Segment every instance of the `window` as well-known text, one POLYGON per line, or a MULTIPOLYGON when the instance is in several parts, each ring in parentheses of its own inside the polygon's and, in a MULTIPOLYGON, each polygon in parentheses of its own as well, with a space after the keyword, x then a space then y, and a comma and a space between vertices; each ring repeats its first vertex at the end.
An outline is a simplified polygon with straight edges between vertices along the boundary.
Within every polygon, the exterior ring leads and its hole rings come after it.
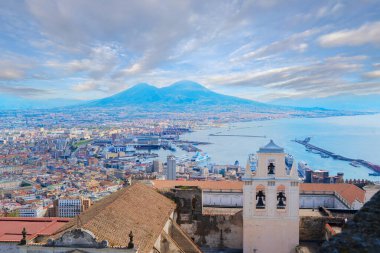
POLYGON ((274 175, 275 173, 275 168, 274 161, 269 160, 271 161, 269 161, 268 170, 268 175, 274 175))
POLYGON ((291 182, 291 186, 298 186, 298 182, 291 182))
POLYGON ((266 204, 265 195, 265 187, 262 185, 258 185, 256 188, 256 209, 265 209, 265 202, 266 204))
POLYGON ((277 187, 277 209, 284 209, 286 208, 286 204, 285 187, 282 185, 281 185, 277 187))

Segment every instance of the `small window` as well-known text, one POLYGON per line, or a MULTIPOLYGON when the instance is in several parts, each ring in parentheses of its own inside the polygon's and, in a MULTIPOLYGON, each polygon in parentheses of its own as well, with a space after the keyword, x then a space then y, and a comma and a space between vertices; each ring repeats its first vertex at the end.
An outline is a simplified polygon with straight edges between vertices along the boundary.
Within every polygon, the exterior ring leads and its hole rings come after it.
POLYGON ((291 186, 298 186, 298 182, 291 182, 291 186))
POLYGON ((268 175, 274 175, 275 173, 275 166, 273 162, 270 162, 268 166, 268 175))

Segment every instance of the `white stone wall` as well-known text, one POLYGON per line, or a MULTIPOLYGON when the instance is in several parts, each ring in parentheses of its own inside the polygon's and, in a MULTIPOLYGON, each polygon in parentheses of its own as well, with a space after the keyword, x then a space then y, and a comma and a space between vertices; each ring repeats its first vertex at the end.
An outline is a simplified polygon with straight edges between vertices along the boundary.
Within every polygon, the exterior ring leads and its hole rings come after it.
POLYGON ((203 202, 203 206, 215 206, 234 207, 242 207, 243 205, 243 194, 240 192, 208 192, 204 191, 203 194, 202 200, 203 202))
POLYGON ((300 195, 300 208, 317 208, 321 206, 327 208, 347 209, 347 206, 344 204, 338 199, 333 195, 302 195, 304 194, 300 195))
POLYGON ((19 252, 18 247, 16 243, 0 243, 0 253, 8 253, 12 252, 13 253, 13 252, 17 253, 19 252))

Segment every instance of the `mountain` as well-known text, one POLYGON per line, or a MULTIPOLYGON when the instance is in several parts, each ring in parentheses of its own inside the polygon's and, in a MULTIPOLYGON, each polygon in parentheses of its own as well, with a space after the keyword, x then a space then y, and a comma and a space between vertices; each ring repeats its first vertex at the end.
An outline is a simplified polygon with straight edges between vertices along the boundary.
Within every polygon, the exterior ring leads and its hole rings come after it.
POLYGON ((241 106, 268 107, 268 105, 254 101, 220 94, 212 91, 197 83, 190 81, 180 81, 166 87, 160 88, 144 83, 141 83, 134 86, 113 96, 89 102, 83 105, 85 107, 101 107, 103 108, 112 107, 139 106, 148 107, 160 106, 170 108, 180 108, 192 106, 197 106, 201 107, 206 106, 241 106))
POLYGON ((380 94, 366 95, 361 95, 346 94, 342 95, 332 96, 321 98, 300 98, 296 99, 288 98, 283 98, 270 101, 271 104, 288 106, 299 107, 321 107, 336 110, 353 111, 380 112, 380 94))

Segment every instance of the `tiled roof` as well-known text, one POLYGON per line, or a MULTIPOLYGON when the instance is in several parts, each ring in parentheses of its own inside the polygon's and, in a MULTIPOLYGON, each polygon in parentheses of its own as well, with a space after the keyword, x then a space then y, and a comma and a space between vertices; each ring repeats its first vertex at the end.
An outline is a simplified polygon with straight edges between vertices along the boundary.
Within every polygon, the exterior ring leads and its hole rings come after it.
POLYGON ((167 190, 175 187, 176 186, 195 186, 200 188, 203 190, 238 190, 242 191, 243 186, 243 182, 239 181, 184 181, 164 180, 153 180, 152 183, 153 187, 159 190, 167 190))
POLYGON ((127 188, 124 188, 108 196, 96 203, 86 211, 79 215, 79 219, 77 218, 73 220, 58 232, 53 238, 57 238, 65 232, 78 227, 91 231, 96 237, 99 242, 105 240, 109 242, 110 246, 127 247, 129 240, 129 234, 131 230, 134 235, 134 239, 135 247, 139 249, 139 252, 148 252, 152 249, 155 242, 162 231, 165 224, 176 207, 173 202, 151 188, 142 184, 135 184, 127 188))
POLYGON ((10 217, 2 217, 0 220, 0 242, 19 242, 22 238, 22 231, 25 226, 27 233, 27 240, 31 240, 39 235, 51 235, 60 228, 66 224, 72 219, 66 218, 32 218, 10 217))
MULTIPOLYGON (((156 180, 152 180, 152 186, 159 190, 167 190, 176 186, 195 186, 200 188, 203 190, 237 190, 242 191, 243 187, 243 182, 239 181, 186 181, 156 180)), ((300 191, 311 192, 309 191, 320 192, 335 192, 342 196, 349 204, 352 204, 356 199, 364 204, 365 191, 356 186, 352 184, 326 184, 304 183, 300 183, 300 191)))
POLYGON ((337 184, 325 184, 305 183, 300 185, 300 189, 301 193, 303 191, 307 192, 312 191, 318 192, 329 191, 333 191, 337 193, 341 196, 351 205, 356 200, 357 200, 362 203, 364 203, 365 195, 365 191, 358 187, 352 184, 343 184, 345 183, 337 184))

